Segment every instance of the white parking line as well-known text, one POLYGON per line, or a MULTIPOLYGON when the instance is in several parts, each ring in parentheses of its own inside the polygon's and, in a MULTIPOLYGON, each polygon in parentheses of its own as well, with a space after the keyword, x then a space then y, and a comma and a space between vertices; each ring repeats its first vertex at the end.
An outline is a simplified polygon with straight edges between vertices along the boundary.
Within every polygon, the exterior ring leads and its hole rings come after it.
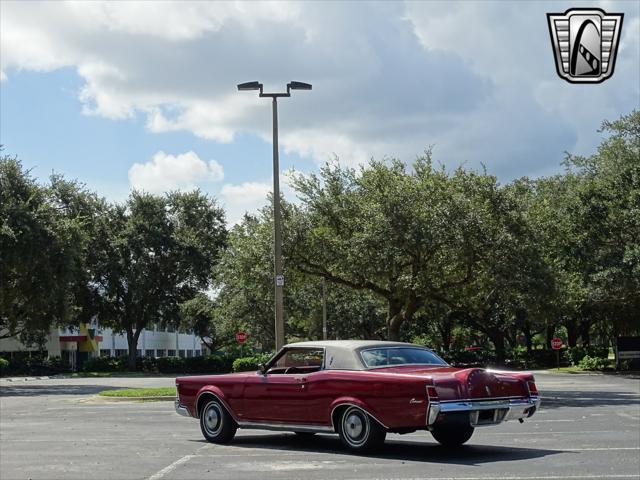
POLYGON ((148 476, 148 480, 158 480, 162 478, 167 474, 171 472, 181 465, 196 457, 198 455, 185 455, 185 456, 177 460, 171 464, 149 477, 148 476))

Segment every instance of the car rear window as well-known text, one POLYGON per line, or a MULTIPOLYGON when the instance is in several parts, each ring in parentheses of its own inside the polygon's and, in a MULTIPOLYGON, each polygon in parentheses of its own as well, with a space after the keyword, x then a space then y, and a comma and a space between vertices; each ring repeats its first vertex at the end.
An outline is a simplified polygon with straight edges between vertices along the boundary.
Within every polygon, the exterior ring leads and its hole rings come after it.
POLYGON ((364 363, 367 368, 406 365, 447 365, 446 362, 431 351, 426 349, 405 347, 383 347, 379 348, 367 349, 360 352, 361 357, 364 363))

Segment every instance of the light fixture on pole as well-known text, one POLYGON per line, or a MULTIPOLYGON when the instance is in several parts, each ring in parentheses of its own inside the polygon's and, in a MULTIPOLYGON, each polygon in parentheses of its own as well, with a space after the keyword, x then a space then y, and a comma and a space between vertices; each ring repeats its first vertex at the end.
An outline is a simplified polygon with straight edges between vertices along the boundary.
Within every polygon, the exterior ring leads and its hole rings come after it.
POLYGON ((237 84, 238 91, 259 90, 259 96, 272 98, 273 148, 273 191, 274 213, 274 272, 275 294, 275 341, 276 351, 284 346, 284 319, 283 294, 284 280, 282 260, 282 237, 279 177, 278 123, 277 104, 277 97, 291 97, 290 90, 312 90, 312 84, 295 81, 288 82, 286 93, 265 93, 260 82, 255 81, 237 84))

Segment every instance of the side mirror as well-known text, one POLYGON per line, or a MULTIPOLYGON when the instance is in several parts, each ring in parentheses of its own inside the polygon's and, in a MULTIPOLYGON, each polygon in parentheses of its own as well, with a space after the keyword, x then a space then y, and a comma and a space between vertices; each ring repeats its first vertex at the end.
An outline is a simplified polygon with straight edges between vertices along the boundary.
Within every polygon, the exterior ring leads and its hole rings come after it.
POLYGON ((266 365, 264 363, 260 363, 258 366, 259 369, 258 372, 263 375, 266 375, 267 371, 266 365))

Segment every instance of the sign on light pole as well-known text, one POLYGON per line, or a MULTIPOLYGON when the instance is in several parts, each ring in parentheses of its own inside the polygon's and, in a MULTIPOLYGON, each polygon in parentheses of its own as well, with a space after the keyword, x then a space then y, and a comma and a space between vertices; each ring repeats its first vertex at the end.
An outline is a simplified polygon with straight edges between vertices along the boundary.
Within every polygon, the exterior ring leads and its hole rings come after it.
POLYGON ((262 84, 256 81, 236 85, 239 91, 251 90, 259 90, 259 96, 272 98, 273 153, 273 191, 274 213, 274 273, 275 295, 275 340, 276 352, 285 344, 283 295, 284 280, 282 258, 282 233, 279 176, 278 122, 277 97, 291 97, 290 90, 311 90, 312 86, 306 83, 294 81, 288 83, 286 93, 264 93, 262 84))

